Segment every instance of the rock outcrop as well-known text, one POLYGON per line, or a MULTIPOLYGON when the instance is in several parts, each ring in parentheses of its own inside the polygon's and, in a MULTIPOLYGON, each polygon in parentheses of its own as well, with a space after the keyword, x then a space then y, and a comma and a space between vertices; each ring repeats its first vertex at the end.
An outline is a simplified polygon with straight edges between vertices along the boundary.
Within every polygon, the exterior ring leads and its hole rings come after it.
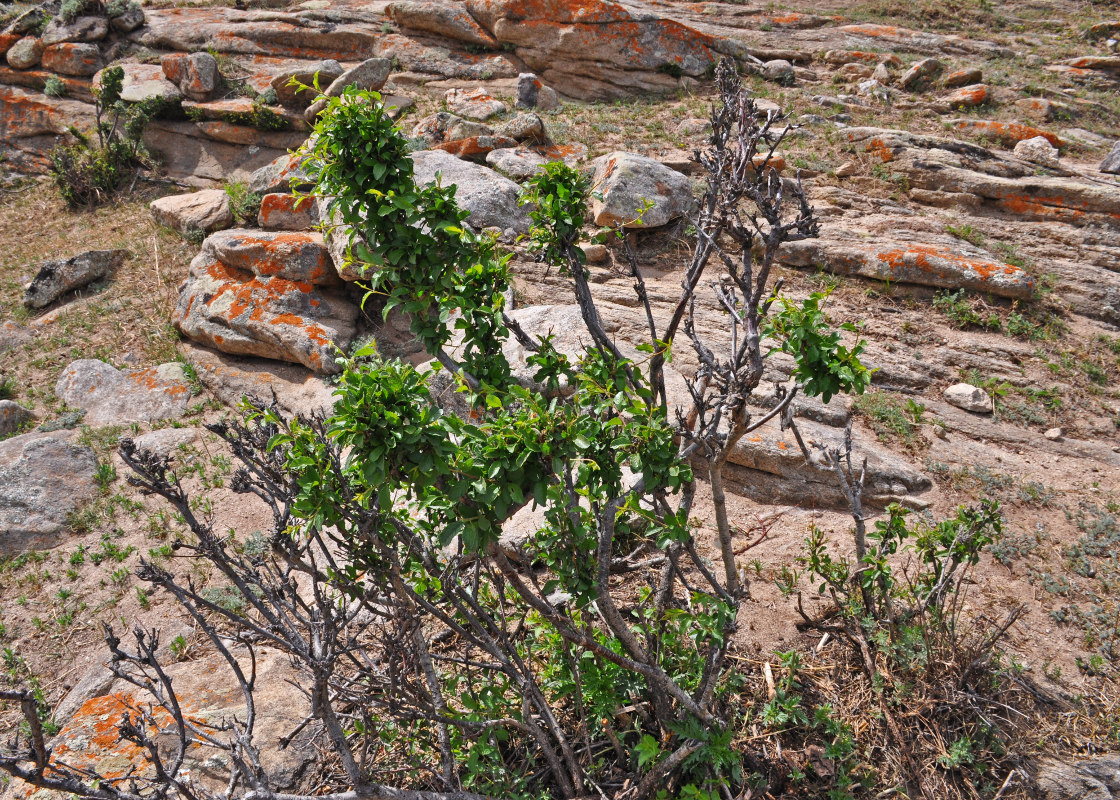
POLYGON ((68 405, 85 411, 83 422, 94 427, 139 422, 150 423, 155 421, 179 417, 186 411, 191 392, 181 364, 170 363, 147 369, 119 370, 101 360, 83 359, 71 363, 63 371, 56 385, 56 395, 68 405))

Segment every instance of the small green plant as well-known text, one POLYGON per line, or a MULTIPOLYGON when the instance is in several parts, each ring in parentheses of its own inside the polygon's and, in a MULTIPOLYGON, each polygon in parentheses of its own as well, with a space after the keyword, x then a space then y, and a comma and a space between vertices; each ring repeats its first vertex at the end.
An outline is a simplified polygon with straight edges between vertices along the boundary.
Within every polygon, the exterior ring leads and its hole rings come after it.
POLYGON ((43 88, 43 92, 47 97, 58 98, 65 96, 66 92, 66 85, 59 77, 52 75, 45 80, 43 88))
POLYGON ((241 181, 227 181, 223 187, 229 199, 230 211, 239 223, 256 225, 262 199, 261 195, 251 192, 248 188, 247 184, 241 181))
POLYGON ((2 377, 0 380, 0 400, 9 400, 15 398, 17 393, 18 383, 14 377, 2 377))
POLYGON ((984 311, 977 299, 970 296, 966 290, 962 289, 956 292, 943 292, 936 295, 933 300, 933 307, 946 316, 955 327, 963 329, 970 328, 976 328, 997 331, 1002 330, 1002 322, 998 314, 991 311, 984 311))
POLYGON ((950 225, 946 227, 946 232, 958 238, 977 246, 983 246, 985 241, 984 234, 970 225, 956 226, 950 225))
POLYGON ((59 8, 58 17, 64 22, 68 23, 72 22, 85 11, 88 4, 88 0, 63 0, 59 8))
POLYGON ((917 430, 922 421, 926 406, 908 398, 904 400, 896 394, 885 391, 873 391, 856 398, 853 403, 853 411, 863 415, 880 440, 885 442, 898 441, 908 447, 912 447, 918 444, 917 430))

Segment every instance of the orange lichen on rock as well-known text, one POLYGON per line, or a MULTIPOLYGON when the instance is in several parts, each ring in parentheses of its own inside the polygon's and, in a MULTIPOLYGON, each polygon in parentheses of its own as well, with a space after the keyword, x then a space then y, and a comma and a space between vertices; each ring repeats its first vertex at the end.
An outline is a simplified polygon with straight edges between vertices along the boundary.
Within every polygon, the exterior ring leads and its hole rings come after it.
POLYGON ((892 149, 884 143, 882 139, 877 137, 870 140, 866 147, 866 151, 872 154, 879 159, 883 164, 892 161, 894 157, 892 149))
POLYGON ((1064 145, 1063 141, 1056 135, 1027 125, 984 120, 959 120, 954 124, 957 130, 974 132, 1005 143, 1015 143, 1040 136, 1044 137, 1054 146, 1059 148, 1064 145))

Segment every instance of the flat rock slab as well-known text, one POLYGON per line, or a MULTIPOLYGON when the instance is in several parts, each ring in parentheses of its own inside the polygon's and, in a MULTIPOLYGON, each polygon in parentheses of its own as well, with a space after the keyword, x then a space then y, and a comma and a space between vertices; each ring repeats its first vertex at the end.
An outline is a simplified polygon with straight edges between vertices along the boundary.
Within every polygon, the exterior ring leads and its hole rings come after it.
POLYGON ((53 260, 44 262, 25 293, 24 303, 33 308, 41 308, 53 302, 69 292, 87 285, 107 276, 122 264, 129 251, 119 250, 95 250, 85 252, 64 260, 53 260))
POLYGON ((90 448, 73 444, 68 433, 49 434, 34 432, 10 438, 0 442, 0 555, 9 556, 29 549, 53 546, 67 529, 69 516, 96 495, 97 459, 90 448))
MULTIPOLYGON (((758 501, 816 506, 847 507, 836 477, 816 443, 828 448, 842 446, 844 431, 807 421, 798 421, 797 426, 810 452, 810 460, 806 461, 791 431, 782 431, 777 420, 773 420, 739 441, 728 457, 729 464, 745 468, 730 471, 729 478, 738 490, 758 501)), ((863 438, 855 437, 852 461, 858 465, 866 456, 867 466, 863 499, 865 503, 881 507, 893 502, 908 502, 912 505, 925 505, 917 496, 933 487, 932 481, 898 457, 863 438)))
POLYGON ((74 361, 63 371, 56 385, 56 395, 69 405, 85 410, 84 423, 93 426, 117 425, 134 422, 148 423, 163 419, 176 418, 185 413, 190 396, 190 388, 180 364, 171 363, 140 370, 119 370, 102 361, 90 359, 74 361))
POLYGON ((203 385, 227 406, 236 407, 244 397, 264 406, 272 403, 274 398, 281 408, 289 414, 329 413, 333 406, 332 389, 318 376, 300 365, 279 363, 264 359, 229 355, 187 341, 181 345, 184 356, 194 369, 203 385))
POLYGON ((459 206, 470 213, 467 222, 479 229, 494 227, 519 234, 527 234, 530 227, 529 208, 518 204, 522 187, 487 167, 465 161, 440 150, 427 150, 413 153, 416 183, 422 186, 434 183, 438 174, 442 176, 443 186, 455 185, 457 189, 455 199, 459 206))

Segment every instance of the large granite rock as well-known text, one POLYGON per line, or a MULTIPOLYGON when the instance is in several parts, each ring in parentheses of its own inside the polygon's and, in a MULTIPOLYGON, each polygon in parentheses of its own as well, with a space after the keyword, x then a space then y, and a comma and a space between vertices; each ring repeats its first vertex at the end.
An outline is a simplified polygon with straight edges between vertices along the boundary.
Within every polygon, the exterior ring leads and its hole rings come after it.
POLYGON ((489 48, 498 48, 498 42, 491 33, 483 28, 467 10, 465 6, 427 0, 406 0, 390 3, 385 9, 386 15, 403 28, 433 33, 471 45, 489 48))
POLYGON ((44 70, 64 75, 77 76, 91 76, 97 73, 103 66, 103 60, 99 49, 95 44, 72 43, 59 43, 46 48, 43 52, 41 61, 44 70))
POLYGON ((321 234, 236 230, 218 232, 209 237, 193 261, 172 320, 185 336, 226 353, 253 356, 300 363, 316 372, 336 372, 335 347, 345 348, 353 337, 359 308, 342 290, 336 288, 340 282, 321 234))
POLYGON ((519 234, 528 234, 530 224, 528 207, 517 204, 521 189, 518 185, 489 168, 462 160, 440 150, 414 152, 415 178, 417 185, 428 185, 436 181, 438 173, 441 177, 443 185, 455 185, 457 189, 455 198, 460 207, 470 212, 467 222, 478 229, 493 227, 519 234))
POLYGON ((98 16, 80 16, 68 22, 59 17, 54 17, 44 30, 42 36, 43 43, 48 45, 66 42, 80 42, 84 43, 101 41, 108 34, 109 24, 106 18, 98 16))
POLYGON ((190 396, 190 387, 180 364, 170 363, 147 369, 119 370, 102 361, 83 358, 68 365, 59 378, 55 390, 58 397, 70 406, 84 410, 83 422, 91 426, 117 425, 138 422, 148 423, 158 420, 176 418, 185 413, 190 396))
POLYGON ((33 308, 42 308, 71 291, 85 286, 109 275, 122 263, 129 251, 119 250, 95 250, 85 252, 64 260, 55 260, 44 262, 36 276, 26 290, 24 300, 25 304, 33 308))
POLYGON ((0 555, 9 556, 28 549, 52 546, 67 529, 69 516, 97 494, 97 461, 92 449, 69 442, 70 434, 29 433, 0 441, 0 555))
POLYGON ((593 161, 592 197, 591 212, 596 225, 605 226, 621 225, 625 228, 650 228, 662 226, 690 212, 694 204, 691 181, 688 177, 646 156, 619 151, 602 156, 593 161), (642 213, 639 221, 640 210, 646 201, 653 205, 642 213))

